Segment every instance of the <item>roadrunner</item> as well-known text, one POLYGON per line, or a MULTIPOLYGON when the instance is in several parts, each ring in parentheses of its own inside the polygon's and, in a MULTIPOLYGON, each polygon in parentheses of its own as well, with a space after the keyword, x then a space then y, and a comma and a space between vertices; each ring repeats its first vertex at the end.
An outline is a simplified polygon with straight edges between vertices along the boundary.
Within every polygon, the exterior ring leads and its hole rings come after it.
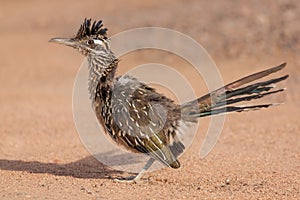
POLYGON ((180 163, 177 158, 184 151, 185 147, 178 138, 178 130, 181 123, 185 124, 197 122, 198 118, 222 113, 233 112, 239 112, 269 107, 275 104, 265 104, 245 106, 233 105, 237 103, 261 98, 268 95, 284 91, 284 89, 274 89, 274 84, 288 78, 288 75, 283 76, 265 81, 248 84, 259 79, 276 72, 285 67, 286 63, 251 75, 240 79, 212 92, 194 100, 178 106, 174 101, 159 93, 153 88, 139 81, 133 77, 126 75, 115 78, 115 74, 119 61, 110 48, 109 41, 107 34, 107 29, 103 27, 102 21, 95 21, 92 23, 91 19, 85 19, 75 36, 71 38, 54 38, 49 41, 72 47, 80 51, 88 59, 89 77, 88 89, 92 103, 92 107, 99 122, 103 127, 108 135, 119 145, 133 152, 147 154, 150 158, 140 173, 133 177, 129 177, 122 180, 130 182, 137 181, 146 170, 151 166, 154 161, 158 161, 167 166, 176 169, 180 167, 180 163))

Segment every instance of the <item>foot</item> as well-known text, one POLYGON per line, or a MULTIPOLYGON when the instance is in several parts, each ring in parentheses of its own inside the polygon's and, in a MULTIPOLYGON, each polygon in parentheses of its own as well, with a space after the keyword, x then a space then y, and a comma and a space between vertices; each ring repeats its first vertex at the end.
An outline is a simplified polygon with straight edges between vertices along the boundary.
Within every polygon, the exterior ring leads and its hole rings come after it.
POLYGON ((155 160, 152 158, 151 157, 143 168, 136 176, 132 176, 124 178, 118 179, 120 178, 114 179, 114 181, 126 183, 137 183, 140 179, 144 172, 146 172, 151 166, 155 160))
POLYGON ((137 183, 138 179, 139 179, 138 176, 129 176, 131 177, 121 178, 115 178, 114 181, 124 183, 137 183))

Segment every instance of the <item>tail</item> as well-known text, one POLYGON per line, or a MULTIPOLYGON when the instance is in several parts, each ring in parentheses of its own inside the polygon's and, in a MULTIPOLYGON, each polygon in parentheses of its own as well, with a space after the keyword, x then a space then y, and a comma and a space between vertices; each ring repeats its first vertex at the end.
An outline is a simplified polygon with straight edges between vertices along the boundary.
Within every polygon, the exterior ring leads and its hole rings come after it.
POLYGON ((255 81, 278 71, 282 69, 287 65, 284 62, 283 64, 242 78, 212 92, 190 102, 185 103, 181 107, 182 116, 185 121, 195 121, 199 117, 203 117, 227 112, 241 112, 251 110, 257 110, 262 108, 266 108, 277 104, 265 104, 245 106, 230 106, 236 103, 248 101, 261 98, 265 96, 273 94, 284 91, 284 89, 273 89, 276 87, 272 85, 288 78, 288 75, 277 78, 272 79, 244 86, 246 84, 255 81))

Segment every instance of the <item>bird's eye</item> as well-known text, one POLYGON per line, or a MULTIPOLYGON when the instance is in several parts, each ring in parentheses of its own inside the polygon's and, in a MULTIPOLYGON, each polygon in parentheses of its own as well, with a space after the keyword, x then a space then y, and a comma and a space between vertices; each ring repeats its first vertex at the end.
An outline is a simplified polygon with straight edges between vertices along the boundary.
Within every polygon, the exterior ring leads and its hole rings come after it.
POLYGON ((89 40, 88 39, 87 44, 90 45, 94 44, 94 40, 89 40))

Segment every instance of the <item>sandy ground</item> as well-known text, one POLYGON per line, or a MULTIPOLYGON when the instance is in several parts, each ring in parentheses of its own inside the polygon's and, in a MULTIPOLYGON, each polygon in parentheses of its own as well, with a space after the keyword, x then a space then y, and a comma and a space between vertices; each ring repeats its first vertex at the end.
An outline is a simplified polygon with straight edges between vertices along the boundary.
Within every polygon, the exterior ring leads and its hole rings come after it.
MULTIPOLYGON (((300 199, 300 117, 299 110, 300 58, 300 28, 299 24, 300 6, 299 1, 230 1, 226 2, 214 1, 132 1, 115 1, 111 3, 96 1, 29 1, 0 1, 0 106, 1 110, 0 115, 0 199, 185 199, 300 199), (292 75, 285 84, 288 89, 284 95, 271 98, 272 101, 285 101, 285 104, 267 110, 229 115, 217 145, 209 155, 203 159, 199 159, 199 145, 203 139, 209 119, 204 119, 193 146, 181 158, 182 166, 179 170, 165 169, 146 174, 140 184, 125 184, 113 182, 111 178, 124 176, 128 174, 113 170, 100 163, 89 154, 82 144, 76 131, 72 116, 72 88, 76 73, 83 59, 75 50, 47 43, 50 37, 74 35, 84 17, 102 18, 111 35, 131 28, 147 26, 155 26, 171 28, 187 34, 203 45, 212 56, 221 71, 224 80, 228 82, 248 74, 285 61, 289 64, 283 73, 292 75)), ((164 62, 171 65, 179 63, 151 53, 141 56, 128 55, 119 71, 121 73, 129 66, 149 61, 164 62)), ((197 84, 197 78, 189 78, 194 86, 201 95, 206 90, 197 84)))

